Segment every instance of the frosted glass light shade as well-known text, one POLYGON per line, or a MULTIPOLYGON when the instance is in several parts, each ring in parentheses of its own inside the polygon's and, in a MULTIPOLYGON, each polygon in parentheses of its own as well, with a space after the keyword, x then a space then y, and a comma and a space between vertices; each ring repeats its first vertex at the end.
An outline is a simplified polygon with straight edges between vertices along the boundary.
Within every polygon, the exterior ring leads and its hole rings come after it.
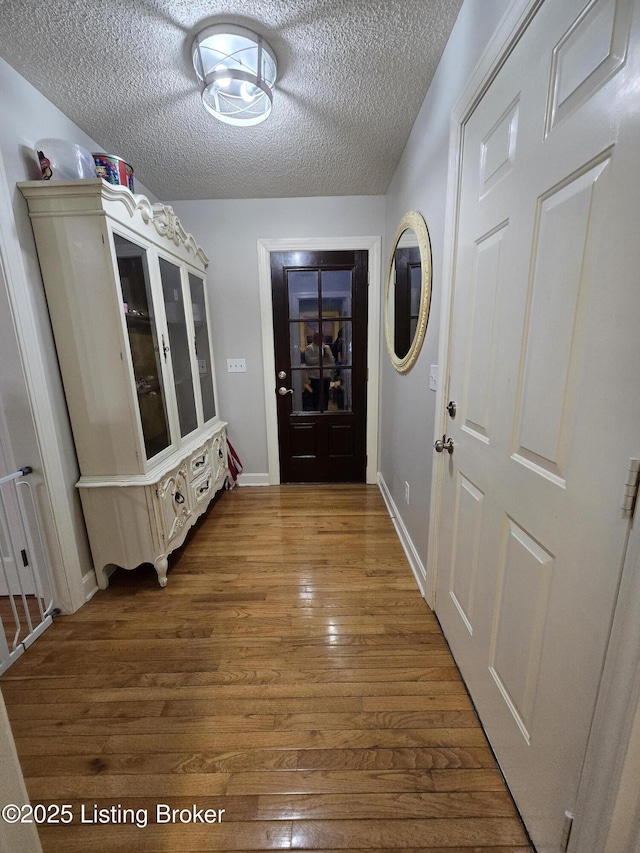
POLYGON ((262 37, 243 27, 219 24, 208 27, 197 35, 192 46, 192 56, 195 72, 203 87, 202 98, 205 108, 214 116, 225 123, 235 125, 255 125, 265 120, 270 115, 273 98, 273 90, 277 73, 277 62, 272 50, 262 37))

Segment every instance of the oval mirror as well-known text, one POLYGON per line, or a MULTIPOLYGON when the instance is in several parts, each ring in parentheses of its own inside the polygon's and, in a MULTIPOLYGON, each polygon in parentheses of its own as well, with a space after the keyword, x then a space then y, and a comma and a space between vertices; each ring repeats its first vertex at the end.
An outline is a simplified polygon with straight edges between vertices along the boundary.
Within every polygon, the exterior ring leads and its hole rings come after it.
POLYGON ((392 363, 399 373, 406 373, 416 362, 425 337, 431 300, 431 248, 428 230, 424 219, 420 213, 412 210, 402 218, 394 242, 390 257, 385 296, 385 327, 387 347, 392 363))

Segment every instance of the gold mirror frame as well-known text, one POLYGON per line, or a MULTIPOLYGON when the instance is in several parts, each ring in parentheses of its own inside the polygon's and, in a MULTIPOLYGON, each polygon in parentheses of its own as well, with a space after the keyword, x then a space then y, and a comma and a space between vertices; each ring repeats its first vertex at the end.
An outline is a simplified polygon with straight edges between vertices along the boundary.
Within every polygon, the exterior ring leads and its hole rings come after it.
POLYGON ((411 369, 417 360, 425 338, 430 309, 432 284, 432 259, 429 232, 423 216, 418 211, 410 211, 403 216, 395 236, 388 266, 385 290, 385 332, 387 348, 393 367, 400 373, 406 373, 411 369), (395 256, 401 237, 409 229, 415 233, 420 252, 421 266, 421 286, 419 310, 416 329, 408 351, 402 359, 398 357, 395 350, 394 329, 390 314, 390 300, 392 284, 392 273, 395 267, 395 256))

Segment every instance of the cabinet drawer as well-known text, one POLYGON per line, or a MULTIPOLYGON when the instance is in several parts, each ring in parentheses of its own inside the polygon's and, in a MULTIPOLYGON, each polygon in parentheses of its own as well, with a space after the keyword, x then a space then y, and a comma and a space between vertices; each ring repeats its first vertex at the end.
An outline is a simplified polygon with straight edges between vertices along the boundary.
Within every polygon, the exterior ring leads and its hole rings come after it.
POLYGON ((201 476, 190 484, 193 498, 193 506, 197 506, 202 501, 208 502, 209 499, 214 489, 214 482, 211 469, 209 467, 201 476))
POLYGON ((190 518, 192 502, 189 498, 187 478, 187 474, 185 468, 179 468, 164 478, 158 485, 156 491, 164 536, 166 545, 180 534, 190 518))
POLYGON ((227 473, 228 468, 227 461, 227 454, 226 433, 224 429, 213 437, 210 446, 210 455, 214 481, 217 488, 223 483, 227 473))
POLYGON ((200 448, 197 453, 193 454, 188 461, 188 469, 191 480, 199 476, 208 468, 210 461, 210 448, 208 444, 200 448))

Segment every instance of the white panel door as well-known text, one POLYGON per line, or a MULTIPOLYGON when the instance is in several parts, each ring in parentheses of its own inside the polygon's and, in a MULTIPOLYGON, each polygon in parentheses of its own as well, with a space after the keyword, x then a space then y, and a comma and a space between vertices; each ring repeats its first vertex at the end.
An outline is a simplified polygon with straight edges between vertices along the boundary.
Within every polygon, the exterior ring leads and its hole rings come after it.
POLYGON ((454 455, 442 454, 444 470, 436 610, 513 793, 539 852, 558 851, 565 811, 574 807, 616 596, 628 524, 620 509, 629 458, 640 454, 640 167, 639 3, 630 0, 546 0, 464 125, 459 186, 448 398, 457 402, 457 414, 447 417, 446 432, 455 441, 454 455))

